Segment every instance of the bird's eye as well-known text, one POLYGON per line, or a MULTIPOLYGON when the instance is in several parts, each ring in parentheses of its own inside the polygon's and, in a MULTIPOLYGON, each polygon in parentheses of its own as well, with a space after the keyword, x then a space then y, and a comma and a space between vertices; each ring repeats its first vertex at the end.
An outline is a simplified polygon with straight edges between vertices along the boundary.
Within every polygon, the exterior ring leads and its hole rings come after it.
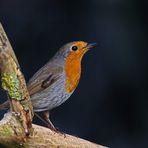
POLYGON ((79 48, 76 46, 72 46, 71 50, 72 49, 74 51, 75 51, 79 48))

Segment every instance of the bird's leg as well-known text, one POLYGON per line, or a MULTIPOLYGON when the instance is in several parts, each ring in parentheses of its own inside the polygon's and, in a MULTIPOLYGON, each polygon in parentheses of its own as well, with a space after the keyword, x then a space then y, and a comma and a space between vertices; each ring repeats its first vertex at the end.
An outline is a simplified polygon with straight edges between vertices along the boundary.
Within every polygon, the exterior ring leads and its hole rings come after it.
POLYGON ((52 123, 49 118, 49 114, 50 116, 49 111, 45 111, 44 113, 43 111, 43 119, 48 123, 48 127, 52 130, 57 131, 57 130, 52 123))
POLYGON ((46 121, 40 116, 36 113, 34 113, 36 117, 40 119, 41 121, 47 125, 48 125, 48 122, 46 121))
POLYGON ((59 129, 54 127, 54 126, 50 120, 49 118, 50 114, 49 111, 45 111, 44 113, 43 111, 43 116, 44 120, 48 123, 48 126, 49 128, 57 133, 59 133, 63 135, 65 136, 63 137, 66 137, 65 133, 64 133, 60 131, 59 130, 59 129))
POLYGON ((56 129, 52 123, 49 118, 49 112, 43 112, 43 117, 40 116, 36 113, 34 113, 36 117, 37 117, 43 122, 52 130, 56 130, 56 129))
POLYGON ((60 132, 59 129, 55 128, 51 121, 50 122, 49 115, 49 111, 45 111, 44 113, 43 111, 43 117, 41 117, 36 113, 34 113, 36 116, 37 117, 49 127, 47 128, 49 128, 54 131, 58 133, 64 134, 64 137, 66 137, 64 133, 60 132))

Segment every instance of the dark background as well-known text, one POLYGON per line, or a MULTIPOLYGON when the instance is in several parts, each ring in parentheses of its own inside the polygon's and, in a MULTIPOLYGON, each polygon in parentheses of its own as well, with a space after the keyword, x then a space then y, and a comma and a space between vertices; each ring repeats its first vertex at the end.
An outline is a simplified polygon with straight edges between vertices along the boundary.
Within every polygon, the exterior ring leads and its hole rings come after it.
MULTIPOLYGON (((68 42, 78 40, 83 40, 89 42, 98 42, 97 47, 91 50, 84 58, 82 64, 82 75, 80 83, 78 87, 70 99, 65 103, 52 111, 51 119, 58 128, 64 132, 84 138, 94 142, 108 146, 112 148, 147 148, 148 146, 148 86, 148 57, 148 1, 140 0, 77 0, 72 1, 68 0, 0 0, 0 21, 3 25, 17 56, 24 74, 27 80, 42 66, 52 57, 61 46, 68 42)), ((42 124, 39 120, 35 120, 38 124, 42 124)), ((2 117, 4 112, 0 112, 2 117)), ((3 96, 1 92, 1 97, 3 96)))

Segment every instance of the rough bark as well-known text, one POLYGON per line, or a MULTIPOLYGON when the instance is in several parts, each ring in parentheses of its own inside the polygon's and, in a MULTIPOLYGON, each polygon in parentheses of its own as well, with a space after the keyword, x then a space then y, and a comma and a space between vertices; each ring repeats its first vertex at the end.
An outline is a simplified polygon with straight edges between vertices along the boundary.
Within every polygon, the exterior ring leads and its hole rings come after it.
POLYGON ((1 24, 0 25, 0 71, 2 87, 5 90, 8 95, 9 100, 10 104, 10 111, 4 115, 4 117, 0 122, 0 147, 8 147, 15 148, 20 147, 29 148, 27 147, 36 148, 48 148, 52 148, 56 147, 65 148, 65 147, 70 148, 86 148, 105 148, 105 147, 98 145, 80 138, 72 136, 65 134, 56 133, 47 128, 36 125, 32 125, 33 112, 29 94, 27 89, 25 80, 23 75, 21 72, 19 64, 11 46, 5 33, 1 24))
POLYGON ((29 135, 32 129, 32 122, 33 112, 29 94, 27 88, 25 80, 23 75, 21 72, 20 67, 18 63, 17 59, 9 42, 7 37, 1 25, 0 26, 0 70, 2 87, 6 92, 8 96, 10 103, 10 109, 13 114, 22 128, 23 129, 17 132, 22 132, 26 135, 29 135))

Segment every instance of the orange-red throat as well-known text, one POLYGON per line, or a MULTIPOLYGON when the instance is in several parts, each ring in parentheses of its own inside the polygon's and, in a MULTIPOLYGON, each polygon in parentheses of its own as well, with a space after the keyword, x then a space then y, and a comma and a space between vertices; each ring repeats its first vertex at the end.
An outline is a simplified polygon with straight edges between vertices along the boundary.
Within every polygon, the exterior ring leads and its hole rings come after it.
POLYGON ((80 42, 76 42, 72 45, 71 50, 69 54, 66 59, 65 64, 66 81, 65 86, 65 90, 69 93, 70 93, 75 90, 75 89, 77 86, 78 85, 81 73, 81 61, 83 56, 86 52, 88 50, 87 45, 87 43, 82 41, 78 41, 80 42), (75 49, 75 50, 72 49, 76 48, 75 49))

